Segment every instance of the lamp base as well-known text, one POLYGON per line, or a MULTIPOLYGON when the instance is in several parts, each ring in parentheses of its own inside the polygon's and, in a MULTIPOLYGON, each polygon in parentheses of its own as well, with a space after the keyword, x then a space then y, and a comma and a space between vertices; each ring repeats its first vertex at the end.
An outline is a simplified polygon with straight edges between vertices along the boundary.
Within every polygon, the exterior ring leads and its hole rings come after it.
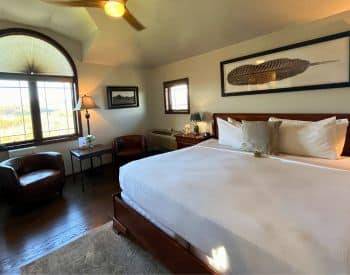
POLYGON ((89 114, 88 109, 86 109, 85 117, 87 121, 87 127, 88 135, 90 135, 91 134, 90 129, 90 112, 89 114))
POLYGON ((199 135, 199 126, 198 125, 194 125, 194 133, 195 135, 199 135))

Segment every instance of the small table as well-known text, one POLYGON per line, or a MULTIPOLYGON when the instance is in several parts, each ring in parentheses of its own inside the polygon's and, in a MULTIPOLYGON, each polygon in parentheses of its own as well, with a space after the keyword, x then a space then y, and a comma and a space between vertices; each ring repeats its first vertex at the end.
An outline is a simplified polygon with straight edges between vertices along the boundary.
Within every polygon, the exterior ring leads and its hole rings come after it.
POLYGON ((100 167, 102 164, 102 155, 112 153, 112 149, 110 146, 104 145, 98 144, 100 145, 96 145, 92 148, 82 149, 74 149, 70 150, 71 163, 72 167, 72 172, 74 181, 75 183, 75 175, 73 159, 74 158, 78 159, 80 164, 81 181, 82 185, 82 190, 84 193, 85 189, 84 180, 84 175, 82 165, 82 161, 86 159, 90 159, 91 161, 91 169, 93 169, 93 163, 92 158, 95 157, 99 157, 100 161, 100 167))
POLYGON ((184 148, 195 145, 199 143, 208 139, 212 138, 212 136, 211 135, 205 136, 201 134, 197 135, 193 134, 178 134, 174 136, 176 137, 177 147, 179 149, 184 148))

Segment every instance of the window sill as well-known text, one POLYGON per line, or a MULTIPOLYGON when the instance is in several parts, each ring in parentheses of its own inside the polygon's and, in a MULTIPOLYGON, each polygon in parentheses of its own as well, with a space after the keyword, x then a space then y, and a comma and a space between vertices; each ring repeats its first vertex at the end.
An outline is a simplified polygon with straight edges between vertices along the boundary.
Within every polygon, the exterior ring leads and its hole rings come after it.
POLYGON ((56 143, 60 143, 64 142, 77 140, 80 137, 77 135, 73 135, 75 136, 69 136, 53 138, 44 140, 40 142, 36 141, 27 142, 23 143, 19 143, 6 145, 2 145, 6 148, 2 151, 6 151, 24 148, 34 146, 39 146, 52 144, 56 143))
POLYGON ((186 111, 165 111, 165 114, 190 114, 190 111, 188 110, 184 110, 186 111))

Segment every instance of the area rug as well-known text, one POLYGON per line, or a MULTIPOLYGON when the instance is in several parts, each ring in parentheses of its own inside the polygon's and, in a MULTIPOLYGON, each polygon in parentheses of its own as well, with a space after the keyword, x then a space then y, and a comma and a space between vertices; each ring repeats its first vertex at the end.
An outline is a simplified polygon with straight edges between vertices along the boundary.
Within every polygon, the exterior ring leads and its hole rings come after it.
POLYGON ((129 240, 122 236, 117 235, 112 228, 111 222, 91 231, 86 235, 78 239, 48 255, 41 258, 25 266, 21 267, 21 274, 27 275, 32 274, 126 274, 170 274, 168 270, 155 260, 151 255, 129 240))

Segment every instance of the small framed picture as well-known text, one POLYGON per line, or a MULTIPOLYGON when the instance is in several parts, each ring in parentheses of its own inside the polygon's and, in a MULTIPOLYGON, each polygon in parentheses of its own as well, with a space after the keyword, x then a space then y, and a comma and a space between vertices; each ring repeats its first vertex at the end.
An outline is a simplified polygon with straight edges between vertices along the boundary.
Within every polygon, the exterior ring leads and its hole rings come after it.
POLYGON ((107 88, 107 92, 108 108, 111 109, 128 108, 139 107, 139 102, 138 87, 136 86, 108 86, 107 88))

